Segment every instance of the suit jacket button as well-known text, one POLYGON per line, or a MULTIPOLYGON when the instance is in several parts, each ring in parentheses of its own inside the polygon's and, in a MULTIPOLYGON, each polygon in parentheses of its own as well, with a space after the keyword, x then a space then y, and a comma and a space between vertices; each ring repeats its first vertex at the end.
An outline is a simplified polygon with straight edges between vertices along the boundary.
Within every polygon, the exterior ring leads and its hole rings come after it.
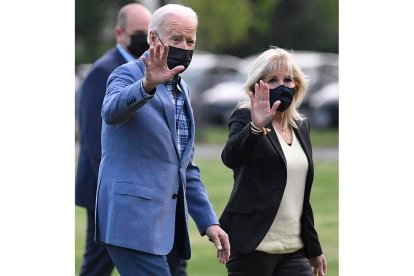
POLYGON ((173 199, 176 199, 178 196, 175 192, 172 196, 173 199))

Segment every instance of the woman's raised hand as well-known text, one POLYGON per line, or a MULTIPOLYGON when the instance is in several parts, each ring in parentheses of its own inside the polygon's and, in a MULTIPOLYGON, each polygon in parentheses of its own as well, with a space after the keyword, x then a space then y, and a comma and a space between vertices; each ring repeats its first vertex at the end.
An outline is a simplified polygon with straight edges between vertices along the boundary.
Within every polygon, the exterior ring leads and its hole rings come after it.
POLYGON ((281 102, 277 100, 270 109, 269 94, 269 86, 260 79, 259 83, 255 83, 254 92, 255 93, 249 92, 249 96, 251 101, 251 112, 252 122, 256 127, 261 128, 265 127, 270 121, 275 114, 277 109, 281 102))

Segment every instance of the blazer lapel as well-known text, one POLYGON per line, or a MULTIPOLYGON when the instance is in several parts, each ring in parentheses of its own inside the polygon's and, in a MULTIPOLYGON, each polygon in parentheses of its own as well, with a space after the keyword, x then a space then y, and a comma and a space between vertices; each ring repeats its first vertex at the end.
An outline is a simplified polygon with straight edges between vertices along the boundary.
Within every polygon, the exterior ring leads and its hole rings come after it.
MULTIPOLYGON (((175 113, 175 107, 169 95, 167 90, 163 84, 157 85, 157 90, 156 95, 158 96, 162 103, 168 125, 175 148, 178 157, 179 157, 177 136, 176 128, 175 113)), ((194 138, 195 128, 193 115, 189 97, 188 94, 188 90, 180 83, 180 88, 183 93, 185 98, 184 105, 188 115, 190 122, 190 139, 187 145, 183 155, 181 158, 181 161, 186 160, 190 154, 194 144, 194 138)))
POLYGON ((175 116, 175 107, 169 95, 167 90, 163 84, 159 84, 158 86, 157 84, 157 90, 156 94, 159 98, 161 101, 168 125, 175 148, 178 157, 179 155, 178 151, 177 138, 175 116))
MULTIPOLYGON (((302 126, 298 128, 293 128, 294 132, 302 147, 308 160, 309 164, 312 164, 312 158, 310 154, 311 152, 310 146, 306 142, 305 135, 303 132, 302 126)), ((299 124, 301 123, 300 121, 299 124)))
MULTIPOLYGON (((161 101, 166 118, 167 123, 170 130, 172 141, 173 141, 177 157, 179 157, 177 141, 176 125, 175 118, 175 106, 170 97, 167 90, 164 85, 165 84, 159 84, 156 88, 156 92, 155 94, 161 101)), ((141 68, 140 69, 142 74, 145 75, 145 67, 142 62, 142 65, 137 67, 141 68)), ((149 51, 147 50, 144 54, 144 55, 148 60, 149 58, 149 51)), ((139 58, 142 60, 142 57, 139 58)))
POLYGON ((181 159, 182 161, 188 158, 189 154, 190 154, 194 144, 195 128, 194 119, 190 102, 189 93, 189 92, 182 83, 182 79, 179 84, 181 90, 184 95, 185 99, 184 106, 186 110, 188 117, 190 121, 190 138, 188 142, 183 155, 181 159))
POLYGON ((277 151, 282 158, 285 164, 286 164, 286 160, 281 146, 279 141, 277 137, 276 131, 273 127, 272 123, 270 122, 266 127, 271 129, 270 133, 269 133, 266 135, 270 142, 277 151))

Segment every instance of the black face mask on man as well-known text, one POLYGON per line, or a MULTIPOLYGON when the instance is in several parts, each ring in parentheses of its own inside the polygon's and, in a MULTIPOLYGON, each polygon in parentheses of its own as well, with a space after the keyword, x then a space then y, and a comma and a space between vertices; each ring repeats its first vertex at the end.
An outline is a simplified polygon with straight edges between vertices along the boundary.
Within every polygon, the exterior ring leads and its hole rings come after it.
POLYGON ((142 32, 140 33, 134 33, 136 34, 130 36, 131 40, 130 44, 127 48, 128 50, 135 58, 139 58, 149 47, 147 40, 147 34, 146 34, 142 32))
MULTIPOLYGON (((168 67, 170 70, 177 66, 181 65, 184 66, 184 70, 181 72, 184 72, 187 68, 191 62, 194 50, 187 50, 180 48, 169 46, 169 50, 167 59, 167 63, 168 67)), ((156 31, 155 33, 162 44, 164 45, 164 44, 158 35, 156 31)))
POLYGON ((295 91, 295 89, 294 88, 290 88, 283 85, 281 85, 277 87, 272 89, 269 89, 269 97, 270 109, 276 101, 280 99, 281 103, 277 109, 277 111, 282 112, 284 111, 291 105, 295 91))

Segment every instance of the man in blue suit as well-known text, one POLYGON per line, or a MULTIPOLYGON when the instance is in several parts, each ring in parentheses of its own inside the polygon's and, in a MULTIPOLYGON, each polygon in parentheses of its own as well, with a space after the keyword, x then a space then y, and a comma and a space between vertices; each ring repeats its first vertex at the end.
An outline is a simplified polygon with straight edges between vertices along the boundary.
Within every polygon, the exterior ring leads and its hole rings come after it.
POLYGON ((207 235, 217 248, 217 256, 222 263, 228 262, 230 247, 227 234, 221 229, 200 176, 199 168, 193 163, 195 130, 193 113, 190 103, 190 94, 185 81, 178 76, 190 63, 196 40, 197 16, 191 8, 173 4, 169 4, 155 11, 148 26, 148 41, 151 47, 141 58, 118 67, 109 77, 102 110, 102 157, 99 170, 96 209, 96 241, 105 244, 114 263, 121 275, 170 275, 165 255, 174 250, 183 258, 189 259, 191 255, 188 231, 188 212, 194 220, 201 235, 207 235))
POLYGON ((79 101, 79 120, 80 144, 79 155, 76 179, 75 200, 76 205, 83 207, 87 209, 87 223, 86 246, 80 275, 97 275, 101 276, 110 275, 114 266, 108 254, 105 246, 95 243, 94 239, 95 227, 95 204, 99 165, 101 157, 101 136, 102 120, 101 115, 102 103, 105 95, 107 79, 114 69, 125 63, 139 58, 149 46, 147 42, 147 30, 151 15, 148 9, 141 5, 135 3, 126 5, 119 10, 115 32, 117 43, 115 47, 103 55, 100 59, 96 61, 84 82, 82 88, 79 101))

